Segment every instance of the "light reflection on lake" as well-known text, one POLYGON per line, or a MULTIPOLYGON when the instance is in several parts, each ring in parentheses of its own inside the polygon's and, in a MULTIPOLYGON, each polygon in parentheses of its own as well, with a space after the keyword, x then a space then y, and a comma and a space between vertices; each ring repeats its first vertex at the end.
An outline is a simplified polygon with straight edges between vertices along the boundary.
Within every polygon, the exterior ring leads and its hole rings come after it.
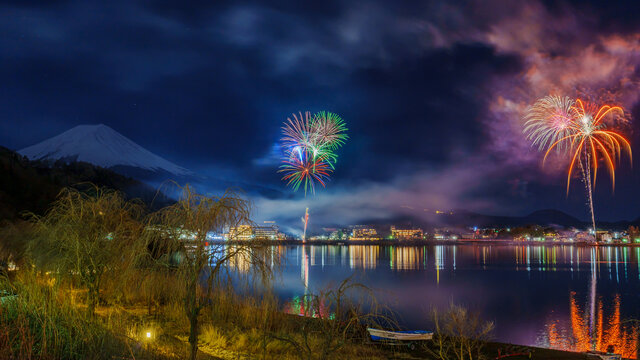
POLYGON ((461 245, 399 246, 363 245, 342 246, 322 245, 278 246, 277 250, 283 260, 281 279, 276 285, 278 294, 284 299, 292 299, 340 282, 354 273, 357 280, 379 291, 379 299, 388 303, 400 316, 400 322, 408 328, 429 328, 429 312, 432 307, 444 308, 451 302, 464 305, 482 314, 485 319, 496 321, 495 339, 499 341, 579 351, 591 349, 605 350, 610 343, 627 357, 634 357, 639 326, 626 320, 640 318, 640 247, 599 247, 465 244, 461 245))

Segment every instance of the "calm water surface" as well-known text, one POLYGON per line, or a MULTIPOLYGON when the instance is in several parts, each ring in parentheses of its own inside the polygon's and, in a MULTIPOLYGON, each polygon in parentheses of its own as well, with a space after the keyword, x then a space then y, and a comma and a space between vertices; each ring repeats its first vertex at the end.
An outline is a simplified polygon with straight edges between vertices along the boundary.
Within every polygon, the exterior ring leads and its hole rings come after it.
POLYGON ((481 314, 484 318, 496 322, 494 336, 498 341, 586 352, 593 347, 604 350, 609 343, 626 357, 635 357, 638 326, 627 319, 640 319, 640 247, 603 247, 484 245, 470 244, 465 245, 436 245, 415 247, 366 245, 350 246, 321 246, 307 245, 278 247, 284 261, 281 279, 276 286, 279 295, 285 299, 299 297, 307 291, 317 291, 339 283, 354 273, 356 280, 378 290, 378 299, 388 303, 400 316, 400 323, 409 328, 429 328, 430 308, 435 307, 444 309, 452 302, 463 305, 481 314))

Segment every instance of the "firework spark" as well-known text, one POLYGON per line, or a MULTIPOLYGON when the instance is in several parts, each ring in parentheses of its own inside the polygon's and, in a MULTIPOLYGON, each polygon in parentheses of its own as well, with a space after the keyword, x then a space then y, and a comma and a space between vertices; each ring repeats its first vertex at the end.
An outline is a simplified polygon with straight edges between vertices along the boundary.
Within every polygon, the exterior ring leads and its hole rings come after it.
MULTIPOLYGON (((548 148, 559 139, 571 133, 570 125, 573 114, 573 107, 575 102, 571 98, 553 95, 540 99, 526 110, 525 118, 524 131, 528 139, 532 141, 532 145, 537 146, 541 151, 548 148)), ((564 150, 564 144, 557 148, 564 150)))
POLYGON ((609 105, 598 106, 593 103, 588 103, 578 99, 574 101, 568 97, 548 96, 539 100, 528 109, 524 118, 525 122, 524 132, 529 140, 541 150, 545 152, 543 163, 554 150, 558 150, 569 158, 570 162, 567 174, 567 185, 566 190, 568 195, 572 176, 578 167, 586 187, 593 228, 595 232, 595 219, 593 205, 592 188, 595 187, 599 163, 603 161, 607 168, 612 181, 612 187, 615 188, 615 164, 622 158, 622 153, 626 151, 631 161, 632 155, 629 141, 621 134, 609 128, 611 121, 606 121, 615 118, 623 119, 624 113, 621 107, 609 105))
POLYGON ((297 115, 292 113, 292 118, 287 118, 287 121, 283 124, 282 129, 283 135, 281 139, 281 143, 284 148, 291 148, 298 147, 305 148, 311 146, 312 140, 308 137, 311 133, 311 117, 310 112, 305 112, 304 117, 301 111, 297 115))
POLYGON ((548 157, 553 149, 563 145, 567 145, 571 155, 571 162, 568 170, 567 183, 567 192, 569 191, 570 181, 576 165, 582 163, 584 170, 593 170, 593 175, 590 179, 595 187, 599 160, 602 159, 607 167, 612 181, 612 186, 615 187, 615 162, 621 159, 622 152, 626 152, 631 160, 632 154, 629 141, 618 132, 607 129, 605 116, 617 114, 624 115, 623 109, 617 106, 605 105, 598 108, 594 103, 586 103, 578 98, 571 108, 571 117, 562 135, 555 136, 556 140, 549 145, 545 153, 544 160, 548 157))
POLYGON ((343 145, 348 138, 346 125, 343 119, 338 114, 322 111, 315 114, 311 123, 311 130, 315 137, 314 142, 320 147, 324 149, 334 151, 343 145))
POLYGON ((278 171, 284 173, 283 180, 296 191, 302 186, 306 194, 309 189, 314 194, 317 182, 324 187, 332 172, 338 157, 335 151, 342 146, 348 138, 344 121, 336 114, 328 112, 319 112, 312 117, 308 111, 304 115, 300 112, 287 119, 282 128, 281 144, 284 151, 283 163, 278 171))
POLYGON ((301 151, 298 146, 294 152, 286 157, 278 172, 282 172, 284 175, 282 179, 287 181, 287 186, 292 186, 296 192, 302 184, 306 195, 308 189, 315 194, 315 186, 316 182, 324 187, 331 174, 332 170, 325 158, 321 157, 310 157, 308 152, 301 151), (300 156, 292 155, 299 152, 300 156))

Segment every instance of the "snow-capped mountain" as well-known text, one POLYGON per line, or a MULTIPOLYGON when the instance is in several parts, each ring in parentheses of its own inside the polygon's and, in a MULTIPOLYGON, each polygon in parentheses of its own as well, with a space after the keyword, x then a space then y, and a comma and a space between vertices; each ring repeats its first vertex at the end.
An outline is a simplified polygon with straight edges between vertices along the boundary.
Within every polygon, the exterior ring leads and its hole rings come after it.
POLYGON ((151 177, 155 174, 163 174, 163 176, 188 177, 193 176, 194 173, 167 160, 154 154, 107 126, 100 123, 100 125, 79 125, 61 134, 37 144, 17 151, 32 160, 56 161, 57 160, 86 162, 134 177, 151 177))

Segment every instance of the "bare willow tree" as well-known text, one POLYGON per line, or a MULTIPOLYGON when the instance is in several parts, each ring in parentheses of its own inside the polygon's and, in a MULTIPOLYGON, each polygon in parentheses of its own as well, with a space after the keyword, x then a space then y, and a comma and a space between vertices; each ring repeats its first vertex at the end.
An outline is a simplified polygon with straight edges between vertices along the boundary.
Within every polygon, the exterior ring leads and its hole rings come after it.
POLYGON ((143 211, 142 205, 134 201, 127 201, 120 192, 89 184, 83 191, 75 188, 65 188, 43 217, 33 216, 36 234, 28 247, 28 252, 40 269, 52 271, 61 280, 68 280, 83 287, 87 292, 87 311, 92 316, 100 298, 101 285, 106 276, 119 276, 123 270, 131 265, 139 251, 136 247, 141 231, 141 224, 139 220, 143 211))
POLYGON ((437 310, 433 309, 433 317, 435 328, 434 341, 435 351, 429 348, 425 348, 438 359, 443 360, 472 360, 481 358, 481 352, 485 344, 489 340, 494 327, 493 322, 486 322, 482 321, 477 313, 471 312, 466 308, 462 306, 452 304, 444 313, 440 314, 437 310))
POLYGON ((208 233, 220 234, 231 228, 236 228, 241 225, 250 224, 250 203, 232 191, 227 191, 221 196, 210 196, 197 193, 189 186, 180 187, 181 195, 177 202, 152 214, 145 232, 146 245, 149 250, 149 255, 155 267, 169 269, 175 276, 174 280, 184 285, 181 291, 174 294, 181 301, 190 325, 189 338, 191 359, 195 359, 198 348, 199 317, 202 309, 210 305, 213 292, 221 277, 227 270, 229 265, 236 265, 261 277, 266 278, 270 276, 270 270, 260 251, 263 246, 252 240, 237 241, 233 243, 216 242, 207 240, 208 233))

